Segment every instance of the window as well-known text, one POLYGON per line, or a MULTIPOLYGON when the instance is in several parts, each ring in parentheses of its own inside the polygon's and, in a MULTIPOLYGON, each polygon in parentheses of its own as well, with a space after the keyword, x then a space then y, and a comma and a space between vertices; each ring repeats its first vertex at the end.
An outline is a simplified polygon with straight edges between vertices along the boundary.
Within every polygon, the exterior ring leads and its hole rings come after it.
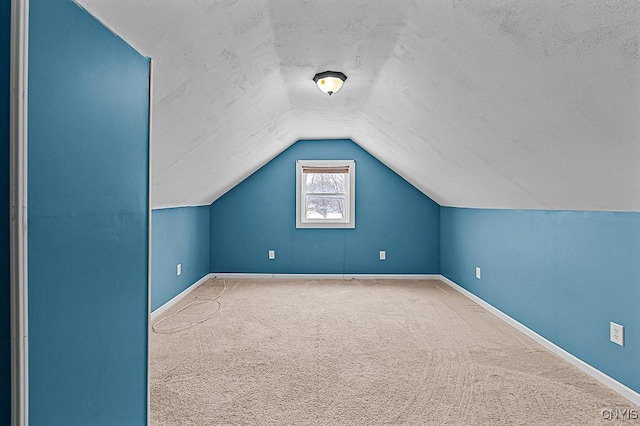
POLYGON ((355 160, 298 160, 296 166, 296 228, 355 228, 355 160))

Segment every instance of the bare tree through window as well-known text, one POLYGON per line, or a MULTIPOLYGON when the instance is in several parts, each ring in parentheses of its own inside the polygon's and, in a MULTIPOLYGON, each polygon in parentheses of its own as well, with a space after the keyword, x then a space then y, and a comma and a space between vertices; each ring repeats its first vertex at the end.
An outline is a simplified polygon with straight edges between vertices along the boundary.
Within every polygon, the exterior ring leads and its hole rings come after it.
POLYGON ((345 215, 345 204, 346 200, 345 185, 345 181, 348 175, 341 173, 305 173, 306 177, 306 198, 305 202, 306 208, 306 217, 310 219, 315 218, 322 218, 343 219, 345 215))

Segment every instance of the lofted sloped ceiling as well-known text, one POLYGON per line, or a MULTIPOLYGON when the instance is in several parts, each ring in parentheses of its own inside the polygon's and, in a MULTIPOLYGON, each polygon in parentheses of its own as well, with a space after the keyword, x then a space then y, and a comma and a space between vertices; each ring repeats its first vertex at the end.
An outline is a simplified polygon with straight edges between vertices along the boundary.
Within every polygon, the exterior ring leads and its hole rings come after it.
POLYGON ((460 1, 276 0, 79 0, 77 2, 154 62, 152 150, 152 193, 154 207, 209 204, 298 139, 351 138, 441 205, 470 207, 640 211, 640 3, 636 0, 528 0, 460 1), (327 70, 343 71, 349 77, 341 91, 330 98, 319 91, 312 80, 314 73, 327 70))

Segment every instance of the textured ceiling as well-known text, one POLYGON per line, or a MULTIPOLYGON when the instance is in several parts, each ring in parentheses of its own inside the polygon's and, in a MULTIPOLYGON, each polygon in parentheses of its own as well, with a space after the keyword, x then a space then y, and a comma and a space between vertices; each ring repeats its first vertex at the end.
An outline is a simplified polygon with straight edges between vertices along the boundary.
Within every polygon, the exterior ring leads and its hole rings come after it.
POLYGON ((640 3, 636 0, 452 1, 286 0, 77 0, 86 9, 140 51, 154 59, 152 189, 154 207, 209 204, 298 139, 349 137, 442 205, 477 207, 640 211, 640 3), (341 91, 330 98, 318 90, 311 79, 316 72, 330 69, 344 72, 349 77, 341 91))

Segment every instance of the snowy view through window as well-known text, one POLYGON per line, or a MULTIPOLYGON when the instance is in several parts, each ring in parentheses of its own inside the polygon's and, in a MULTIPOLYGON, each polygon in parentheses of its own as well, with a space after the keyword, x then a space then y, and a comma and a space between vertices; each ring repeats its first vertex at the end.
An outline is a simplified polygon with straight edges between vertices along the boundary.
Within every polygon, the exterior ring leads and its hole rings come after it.
POLYGON ((345 219, 345 213, 346 197, 345 188, 345 182, 347 178, 347 174, 337 173, 305 173, 306 179, 305 210, 307 219, 345 219))

